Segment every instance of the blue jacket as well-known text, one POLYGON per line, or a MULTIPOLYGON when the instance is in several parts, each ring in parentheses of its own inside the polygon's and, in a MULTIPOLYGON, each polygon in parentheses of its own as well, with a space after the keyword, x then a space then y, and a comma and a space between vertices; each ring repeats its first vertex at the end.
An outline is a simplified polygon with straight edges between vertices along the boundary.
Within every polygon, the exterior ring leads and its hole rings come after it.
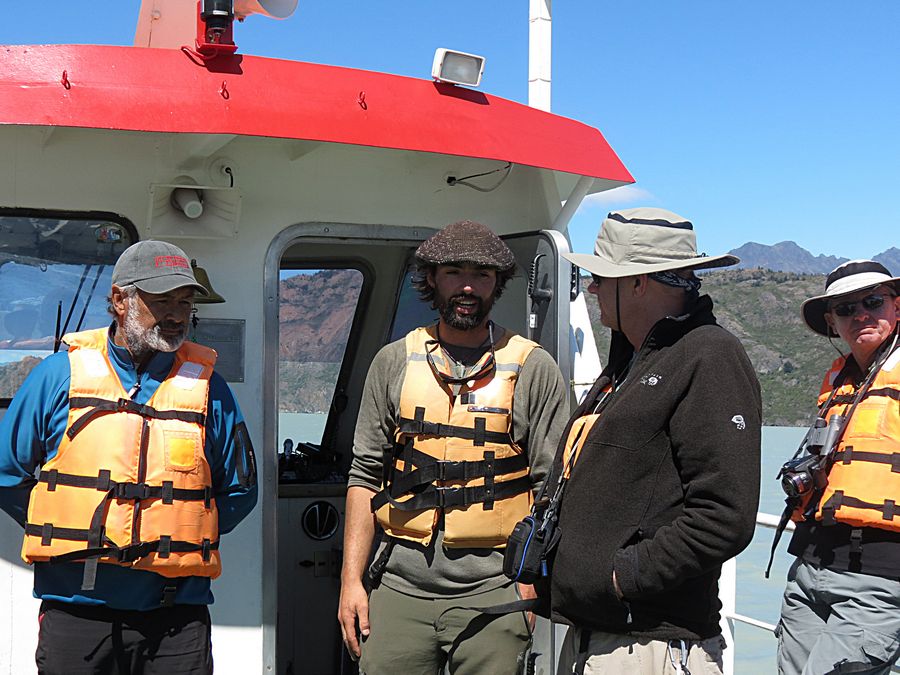
MULTIPOLYGON (((56 454, 67 424, 70 369, 68 354, 61 352, 48 357, 31 372, 0 422, 0 507, 24 527, 30 493, 35 483, 35 470, 56 454)), ((84 563, 35 563, 34 568, 34 594, 36 598, 83 604, 104 604, 114 609, 133 610, 151 610, 159 607, 164 587, 172 582, 155 573, 102 563, 98 566, 95 590, 81 591, 84 563)), ((235 429, 243 420, 238 404, 224 379, 214 372, 210 382, 206 432, 205 453, 212 472, 220 534, 230 532, 253 508, 257 499, 256 481, 245 487, 240 485, 236 468, 238 462, 253 464, 240 454, 240 444, 235 444, 235 429)), ((136 403, 147 403, 170 371, 174 361, 174 353, 159 352, 154 355, 140 378, 140 389, 134 397, 136 403)), ((211 604, 213 599, 208 578, 186 577, 178 580, 175 604, 211 604)), ((131 390, 139 376, 129 353, 109 340, 110 360, 125 390, 131 390)))

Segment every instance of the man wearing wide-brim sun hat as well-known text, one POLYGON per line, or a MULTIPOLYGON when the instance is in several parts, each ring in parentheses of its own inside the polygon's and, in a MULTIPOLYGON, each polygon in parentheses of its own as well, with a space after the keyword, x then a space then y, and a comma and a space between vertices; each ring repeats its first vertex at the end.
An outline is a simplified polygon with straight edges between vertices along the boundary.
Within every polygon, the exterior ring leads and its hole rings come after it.
MULTIPOLYGON (((788 550, 798 558, 789 570, 779 629, 778 671, 785 674, 851 673, 888 673, 900 654, 900 396, 900 297, 900 277, 893 276, 885 266, 872 260, 855 260, 840 265, 827 276, 825 292, 802 304, 803 321, 817 334, 844 341, 850 353, 835 360, 824 379, 818 402, 818 416, 839 430, 833 447, 814 448, 819 456, 827 456, 820 472, 828 476, 823 489, 810 487, 799 493, 803 500, 793 513, 797 526, 788 550)), ((801 475, 790 484, 805 485, 801 475)))
MULTIPOLYGON (((575 415, 565 442, 580 449, 564 491, 559 522, 561 536, 551 571, 551 618, 571 624, 562 650, 558 672, 611 673, 722 672, 724 641, 720 633, 717 584, 722 563, 741 552, 753 535, 758 504, 761 406, 759 383, 740 341, 716 323, 709 296, 700 294, 701 281, 695 270, 733 265, 740 261, 732 255, 707 256, 698 252, 692 222, 674 213, 654 207, 611 212, 602 224, 593 255, 565 254, 567 259, 593 274, 589 291, 598 298, 602 323, 614 331, 608 364, 575 415)), ((563 468, 559 460, 548 483, 554 485, 563 468)))

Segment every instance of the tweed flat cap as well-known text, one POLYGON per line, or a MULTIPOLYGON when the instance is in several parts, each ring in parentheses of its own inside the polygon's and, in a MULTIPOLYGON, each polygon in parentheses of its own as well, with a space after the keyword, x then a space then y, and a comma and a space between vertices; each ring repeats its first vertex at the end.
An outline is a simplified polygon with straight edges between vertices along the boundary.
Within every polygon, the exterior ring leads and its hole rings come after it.
POLYGON ((415 254, 420 263, 438 265, 442 264, 467 263, 494 268, 502 272, 513 269, 516 263, 513 253, 501 239, 485 225, 473 221, 465 220, 449 224, 420 245, 415 254))

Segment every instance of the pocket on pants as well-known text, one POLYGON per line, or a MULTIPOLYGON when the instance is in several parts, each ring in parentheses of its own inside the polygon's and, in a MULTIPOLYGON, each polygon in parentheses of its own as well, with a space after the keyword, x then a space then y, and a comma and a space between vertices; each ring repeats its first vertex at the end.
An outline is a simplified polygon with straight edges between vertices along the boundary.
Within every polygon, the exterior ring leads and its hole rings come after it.
POLYGON ((862 633, 861 648, 867 659, 866 663, 874 666, 878 666, 886 664, 892 661, 895 657, 900 649, 900 641, 895 637, 887 635, 873 630, 863 629, 862 633))
POLYGON ((698 645, 704 654, 704 659, 708 667, 708 672, 718 673, 722 672, 724 665, 724 651, 726 647, 726 643, 723 635, 719 635, 700 641, 698 645))

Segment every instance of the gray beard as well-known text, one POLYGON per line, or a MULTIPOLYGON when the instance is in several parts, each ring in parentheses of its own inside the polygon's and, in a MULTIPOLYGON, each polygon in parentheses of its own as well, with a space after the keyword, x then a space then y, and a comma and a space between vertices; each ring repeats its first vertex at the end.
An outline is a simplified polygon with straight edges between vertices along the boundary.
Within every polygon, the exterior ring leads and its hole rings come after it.
POLYGON ((126 313, 122 327, 127 347, 134 361, 140 361, 148 354, 155 351, 164 352, 174 352, 184 343, 187 333, 186 324, 180 335, 168 338, 161 334, 159 323, 149 329, 143 329, 137 321, 137 308, 135 304, 131 303, 126 313))

